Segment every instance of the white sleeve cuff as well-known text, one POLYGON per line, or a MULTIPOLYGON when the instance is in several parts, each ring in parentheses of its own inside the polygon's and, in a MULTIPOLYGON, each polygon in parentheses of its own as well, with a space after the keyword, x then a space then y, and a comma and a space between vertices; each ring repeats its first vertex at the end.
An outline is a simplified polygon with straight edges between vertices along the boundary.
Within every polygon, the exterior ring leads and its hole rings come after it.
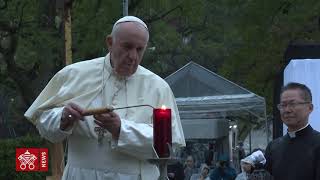
POLYGON ((60 107, 45 111, 41 114, 41 115, 38 122, 37 123, 37 129, 38 129, 41 136, 50 141, 54 143, 63 141, 64 139, 72 133, 73 128, 70 129, 66 131, 61 130, 60 127, 61 118, 63 107, 60 107))

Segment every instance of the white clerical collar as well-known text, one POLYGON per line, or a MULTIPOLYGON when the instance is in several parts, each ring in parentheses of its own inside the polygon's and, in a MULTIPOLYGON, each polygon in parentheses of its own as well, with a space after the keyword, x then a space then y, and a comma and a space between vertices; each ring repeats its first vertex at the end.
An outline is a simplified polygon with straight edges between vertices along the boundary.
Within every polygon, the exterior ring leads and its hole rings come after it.
POLYGON ((295 138, 296 137, 296 133, 306 128, 309 124, 308 122, 306 125, 306 126, 303 127, 295 131, 289 132, 287 129, 288 134, 290 138, 295 138))
POLYGON ((110 74, 113 70, 111 63, 110 53, 108 53, 105 57, 104 62, 105 60, 104 64, 105 62, 105 67, 110 74))

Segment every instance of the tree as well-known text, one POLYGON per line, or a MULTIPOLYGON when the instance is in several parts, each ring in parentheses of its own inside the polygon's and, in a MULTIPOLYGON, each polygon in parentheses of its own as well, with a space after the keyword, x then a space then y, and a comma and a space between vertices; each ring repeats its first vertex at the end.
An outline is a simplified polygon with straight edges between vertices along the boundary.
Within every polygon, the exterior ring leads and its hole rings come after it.
MULTIPOLYGON (((151 36, 149 44, 142 65, 150 69, 164 78, 191 60, 266 98, 268 107, 268 114, 272 112, 273 87, 275 75, 283 65, 282 56, 288 44, 293 43, 310 43, 319 42, 319 17, 320 3, 316 0, 305 1, 301 0, 263 0, 259 1, 241 0, 206 0, 202 1, 186 0, 171 1, 167 0, 129 0, 129 15, 135 15, 147 22, 151 36)), ((63 42, 61 24, 55 1, 47 0, 32 0, 28 1, 18 0, 0 0, 0 66, 1 93, 9 94, 8 99, 14 98, 17 105, 15 109, 7 108, 8 114, 20 114, 13 119, 20 122, 23 118, 23 113, 43 88, 53 74, 63 67, 63 42)), ((122 12, 121 1, 101 0, 86 1, 82 0, 74 0, 72 14, 73 61, 75 62, 106 55, 107 51, 105 45, 105 36, 111 31, 113 23, 120 17, 122 12)))
MULTIPOLYGON (((1 70, 0 76, 1 78, 1 93, 9 95, 8 99, 14 101, 15 108, 1 112, 9 115, 5 117, 12 119, 8 123, 19 124, 27 122, 22 120, 24 112, 33 101, 43 87, 57 70, 61 68, 62 63, 61 59, 60 46, 61 48, 59 33, 52 22, 54 16, 48 13, 52 11, 45 11, 41 8, 49 8, 43 5, 44 1, 35 1, 37 0, 23 1, 18 0, 12 1, 2 0, 0 4, 3 4, 0 9, 1 14, 0 21, 0 56, 1 70)), ((52 2, 47 0, 47 3, 52 2)))

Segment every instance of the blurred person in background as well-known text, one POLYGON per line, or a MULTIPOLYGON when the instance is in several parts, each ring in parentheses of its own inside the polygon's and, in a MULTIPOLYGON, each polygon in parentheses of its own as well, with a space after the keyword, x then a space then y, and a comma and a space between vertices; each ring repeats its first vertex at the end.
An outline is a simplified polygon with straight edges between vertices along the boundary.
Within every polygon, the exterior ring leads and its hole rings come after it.
POLYGON ((189 155, 189 157, 188 155, 185 163, 184 173, 185 179, 183 180, 190 180, 191 176, 194 174, 198 173, 198 169, 195 166, 195 164, 193 156, 189 155))
POLYGON ((228 156, 224 154, 225 155, 221 155, 218 159, 217 165, 216 166, 210 174, 210 179, 213 180, 233 180, 236 178, 237 174, 235 169, 230 166, 229 158, 228 156))
POLYGON ((261 150, 256 150, 250 155, 241 160, 241 165, 242 171, 236 178, 236 180, 272 180, 272 178, 270 174, 263 168, 265 163, 266 163, 266 160, 261 150))
POLYGON ((204 163, 202 165, 201 163, 200 169, 200 173, 194 174, 191 176, 190 180, 210 180, 209 173, 210 169, 208 165, 204 163))

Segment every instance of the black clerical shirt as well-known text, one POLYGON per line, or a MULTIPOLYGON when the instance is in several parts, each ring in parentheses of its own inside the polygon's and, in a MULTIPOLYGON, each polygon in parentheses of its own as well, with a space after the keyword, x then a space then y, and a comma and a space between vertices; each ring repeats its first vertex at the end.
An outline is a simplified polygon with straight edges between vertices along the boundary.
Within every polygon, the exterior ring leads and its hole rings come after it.
POLYGON ((295 137, 290 137, 288 133, 284 136, 277 139, 269 143, 267 147, 265 155, 267 161, 266 165, 266 169, 272 174, 275 180, 320 180, 320 133, 316 131, 309 125, 307 127, 295 133, 295 137))

